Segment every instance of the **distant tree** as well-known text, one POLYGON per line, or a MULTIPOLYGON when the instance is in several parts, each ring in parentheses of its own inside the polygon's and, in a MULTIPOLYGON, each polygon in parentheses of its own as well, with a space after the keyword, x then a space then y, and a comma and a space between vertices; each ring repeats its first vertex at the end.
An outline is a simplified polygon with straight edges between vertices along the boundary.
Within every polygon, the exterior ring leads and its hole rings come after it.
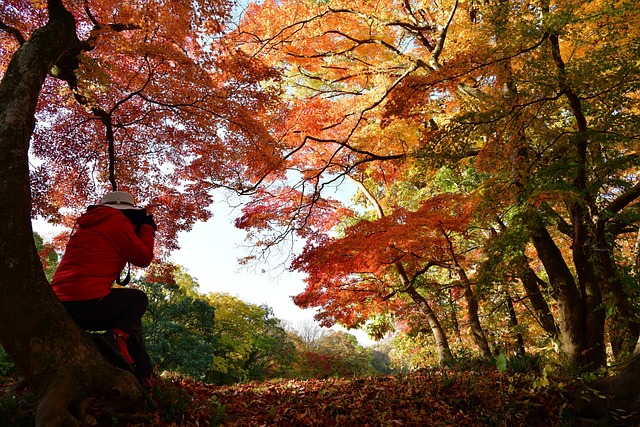
POLYGON ((371 375, 374 371, 372 365, 372 353, 371 349, 366 348, 359 344, 355 336, 343 331, 332 331, 321 338, 319 344, 319 353, 325 355, 329 358, 331 365, 331 375, 342 377, 371 375))
POLYGON ((290 323, 287 328, 290 335, 295 338, 297 348, 302 351, 315 351, 319 349, 320 341, 323 337, 329 333, 329 329, 319 326, 318 323, 311 320, 305 320, 295 323, 290 323))
POLYGON ((294 327, 289 329, 289 333, 296 344, 297 352, 297 359, 292 374, 299 378, 320 378, 357 376, 368 375, 375 372, 372 364, 373 354, 372 350, 359 344, 355 336, 343 331, 338 331, 322 328, 311 322, 300 323, 300 333, 294 327))
POLYGON ((41 235, 36 232, 33 233, 36 247, 42 263, 47 280, 51 281, 59 263, 59 256, 54 247, 52 243, 45 243, 41 235))
POLYGON ((289 338, 283 325, 283 321, 273 316, 272 309, 265 305, 260 306, 264 311, 262 328, 259 323, 256 326, 253 351, 249 354, 246 365, 247 379, 260 381, 268 379, 289 377, 291 373, 291 366, 295 358, 295 345, 289 338))
POLYGON ((186 374, 202 380, 210 373, 216 350, 215 309, 204 295, 198 293, 198 282, 178 267, 175 276, 175 281, 162 282, 145 280, 138 281, 138 285, 146 292, 149 298, 149 308, 143 319, 146 344, 152 360, 160 371, 166 370, 186 374))
POLYGON ((274 317, 271 309, 266 306, 259 306, 245 302, 238 298, 225 293, 211 293, 206 297, 210 304, 214 307, 216 312, 215 323, 215 333, 217 341, 215 356, 211 371, 207 377, 207 381, 219 384, 230 384, 244 381, 250 379, 264 379, 285 376, 291 361, 294 348, 286 334, 280 320, 274 317))
POLYGON ((377 373, 384 374, 390 374, 395 372, 391 365, 390 353, 392 350, 391 344, 386 339, 385 341, 374 344, 371 349, 372 353, 372 359, 371 363, 373 368, 377 373))
MULTIPOLYGON (((399 333, 391 340, 389 352, 390 362, 390 367, 396 371, 410 371, 435 365, 436 359, 436 355, 433 348, 433 343, 429 334, 425 331, 416 331, 406 331, 399 333)), ((456 356, 469 357, 468 353, 462 355, 458 354, 456 356)))

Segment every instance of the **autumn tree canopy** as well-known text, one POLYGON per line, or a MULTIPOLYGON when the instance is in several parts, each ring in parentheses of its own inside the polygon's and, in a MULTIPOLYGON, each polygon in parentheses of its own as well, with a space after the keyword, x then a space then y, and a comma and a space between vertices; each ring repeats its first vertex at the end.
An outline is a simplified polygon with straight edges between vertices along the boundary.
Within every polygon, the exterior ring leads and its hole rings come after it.
POLYGON ((634 1, 569 1, 324 1, 284 0, 251 5, 237 30, 230 35, 247 55, 281 70, 289 107, 279 139, 286 149, 287 180, 267 187, 248 204, 237 224, 264 246, 277 244, 287 232, 307 238, 307 246, 291 267, 308 273, 307 289, 295 299, 302 307, 320 307, 319 319, 354 326, 386 317, 406 324, 409 311, 432 331, 438 346, 445 350, 456 333, 457 320, 450 317, 452 303, 461 308, 475 345, 482 355, 492 355, 485 330, 496 300, 504 301, 505 324, 526 315, 529 324, 558 345, 574 366, 592 369, 605 365, 607 347, 616 359, 630 356, 639 338, 637 249, 634 245, 640 224, 638 168, 638 58, 640 39, 636 24, 640 18, 634 1), (336 197, 334 188, 350 181, 358 191, 352 208, 336 197), (453 206, 433 211, 434 201, 448 199, 453 206))
MULTIPOLYGON (((35 215, 69 226, 80 211, 114 186, 129 190, 158 217, 165 247, 174 248, 176 232, 190 228, 194 221, 209 218, 210 190, 221 186, 241 189, 252 186, 276 160, 277 148, 267 132, 270 120, 262 116, 265 105, 275 102, 276 88, 257 85, 257 81, 275 79, 276 75, 266 67, 219 41, 219 35, 231 19, 232 1, 205 1, 196 3, 161 3, 123 4, 95 1, 65 3, 76 20, 77 34, 82 44, 76 59, 77 68, 72 74, 46 79, 40 97, 30 152, 33 157, 31 181, 35 215)), ((12 53, 47 19, 45 4, 28 5, 17 0, 3 3, 0 38, 0 72, 5 69, 12 53)))

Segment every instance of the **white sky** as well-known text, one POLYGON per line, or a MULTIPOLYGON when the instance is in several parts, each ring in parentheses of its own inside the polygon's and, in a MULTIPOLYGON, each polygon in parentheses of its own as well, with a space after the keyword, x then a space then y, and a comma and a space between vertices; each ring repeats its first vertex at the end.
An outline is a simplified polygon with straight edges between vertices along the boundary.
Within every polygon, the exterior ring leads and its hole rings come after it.
MULTIPOLYGON (((245 245, 245 232, 234 227, 233 220, 240 215, 240 210, 234 211, 224 202, 217 202, 211 208, 214 216, 205 223, 197 223, 190 232, 179 235, 179 242, 181 249, 172 253, 169 260, 184 267, 188 274, 197 279, 202 293, 217 292, 225 292, 237 297, 246 302, 258 305, 266 304, 272 308, 275 316, 289 323, 294 327, 313 320, 314 310, 304 310, 293 304, 292 297, 304 291, 303 275, 279 270, 275 278, 273 272, 258 273, 255 268, 247 268, 239 265, 238 259, 248 255, 247 249, 241 246, 245 245)), ((362 345, 370 345, 374 342, 362 331, 346 331, 356 336, 362 345)))
POLYGON ((304 291, 303 276, 285 271, 279 272, 277 278, 272 277, 273 273, 256 273, 254 268, 239 266, 238 259, 249 254, 247 250, 241 247, 244 243, 245 232, 234 227, 232 222, 241 212, 233 210, 224 202, 217 202, 212 207, 213 217, 205 223, 197 223, 191 231, 179 235, 180 250, 172 252, 169 260, 184 267, 197 280, 203 293, 216 292, 225 292, 238 297, 244 301, 258 305, 266 303, 273 309, 276 317, 293 322, 308 320, 313 318, 313 310, 302 310, 293 303, 290 297, 304 291))

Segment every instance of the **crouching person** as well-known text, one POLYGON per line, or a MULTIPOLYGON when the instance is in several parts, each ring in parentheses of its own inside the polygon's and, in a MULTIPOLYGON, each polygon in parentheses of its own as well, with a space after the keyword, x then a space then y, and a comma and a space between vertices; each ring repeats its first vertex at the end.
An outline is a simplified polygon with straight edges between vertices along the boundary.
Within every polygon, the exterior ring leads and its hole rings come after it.
POLYGON ((153 368, 145 347, 141 322, 148 305, 147 295, 140 289, 113 287, 127 263, 146 268, 152 262, 156 224, 143 208, 136 206, 133 196, 127 192, 115 191, 105 194, 100 205, 90 206, 77 222, 75 231, 69 241, 59 266, 52 280, 52 288, 71 316, 83 329, 95 331, 108 331, 100 338, 112 340, 111 344, 118 349, 123 359, 130 364, 134 373, 142 384, 150 382, 153 368))

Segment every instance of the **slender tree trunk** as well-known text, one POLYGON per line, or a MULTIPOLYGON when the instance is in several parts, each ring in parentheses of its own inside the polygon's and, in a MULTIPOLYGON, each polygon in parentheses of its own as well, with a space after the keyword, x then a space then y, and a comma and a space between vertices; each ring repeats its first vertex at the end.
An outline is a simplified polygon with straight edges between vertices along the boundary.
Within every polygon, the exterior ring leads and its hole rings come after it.
MULTIPOLYGON (((398 260, 394 265, 403 286, 405 290, 416 304, 418 305, 425 316, 431 328, 435 340, 440 366, 452 359, 452 356, 447 337, 438 319, 425 298, 416 291, 411 280, 408 276, 403 264, 398 260)), ((350 176, 348 176, 375 208, 379 218, 385 217, 384 210, 378 201, 363 183, 350 176)))
POLYGON ((448 294, 449 298, 449 302, 450 316, 454 331, 455 336, 460 344, 462 341, 456 306, 457 304, 453 296, 453 290, 451 287, 448 294))
POLYGON ((480 322, 478 301, 472 289, 471 284, 463 268, 458 265, 456 268, 467 304, 467 310, 469 318, 469 324, 475 343, 479 350, 482 357, 487 360, 492 360, 493 356, 489 345, 480 322))
POLYGON ((538 322, 548 335, 553 339, 557 339, 559 331, 552 314, 539 285, 542 282, 528 264, 528 260, 522 255, 521 260, 524 266, 518 273, 520 279, 527 294, 527 297, 531 303, 535 312, 538 322))
POLYGON ((411 286, 407 291, 408 294, 412 299, 420 308, 422 312, 425 316, 430 327, 436 344, 436 348, 440 366, 444 365, 453 359, 446 335, 438 319, 425 298, 421 295, 411 286))
POLYGON ((106 401, 115 400, 129 404, 141 399, 141 390, 133 375, 111 366, 101 357, 87 334, 75 325, 53 293, 45 277, 36 250, 30 221, 31 201, 29 182, 28 157, 29 141, 35 125, 34 115, 40 90, 49 70, 63 58, 76 56, 80 51, 73 17, 62 5, 61 1, 50 0, 49 4, 50 22, 36 31, 14 54, 0 84, 0 201, 0 342, 41 400, 35 415, 37 426, 79 425, 78 418, 70 414, 69 405, 84 407, 83 402, 95 397, 106 401))
POLYGON ((516 312, 514 307, 512 298, 509 292, 505 290, 504 295, 505 299, 509 316, 509 326, 511 331, 514 331, 516 339, 517 347, 517 351, 520 356, 524 356, 526 353, 526 351, 522 334, 518 329, 518 322, 516 312))
POLYGON ((454 248, 453 243, 443 228, 440 229, 443 236, 447 239, 449 247, 449 251, 453 264, 453 269, 457 274, 460 280, 460 284, 463 290, 463 294, 467 303, 467 309, 470 328, 476 344, 482 357, 487 360, 493 360, 493 356, 480 321, 479 314, 479 306, 477 298, 473 291, 470 281, 465 271, 459 263, 454 248))

